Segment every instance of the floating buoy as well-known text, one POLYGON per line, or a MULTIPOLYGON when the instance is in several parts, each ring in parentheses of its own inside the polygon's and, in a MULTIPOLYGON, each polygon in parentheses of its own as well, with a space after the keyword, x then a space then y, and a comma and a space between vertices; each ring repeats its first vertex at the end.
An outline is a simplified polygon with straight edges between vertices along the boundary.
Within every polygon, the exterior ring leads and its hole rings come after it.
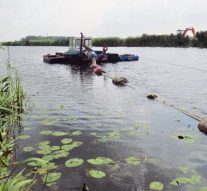
POLYGON ((91 64, 90 67, 91 69, 92 67, 92 69, 97 67, 99 65, 95 64, 91 64))
POLYGON ((105 73, 104 69, 100 66, 98 66, 93 69, 93 71, 98 75, 102 75, 100 74, 105 73))
POLYGON ((153 100, 157 98, 158 96, 154 94, 151 94, 147 95, 148 100, 149 99, 152 99, 153 100))
POLYGON ((207 119, 203 119, 203 121, 202 119, 198 125, 199 130, 204 133, 207 134, 207 119))
POLYGON ((127 78, 123 77, 116 77, 112 78, 112 80, 113 84, 123 86, 127 83, 128 83, 128 82, 127 78))

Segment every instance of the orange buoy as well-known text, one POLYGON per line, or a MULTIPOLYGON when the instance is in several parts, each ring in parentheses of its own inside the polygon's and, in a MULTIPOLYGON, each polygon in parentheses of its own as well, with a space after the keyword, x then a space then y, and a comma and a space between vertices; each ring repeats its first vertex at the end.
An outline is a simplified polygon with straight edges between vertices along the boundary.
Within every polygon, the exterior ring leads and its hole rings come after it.
POLYGON ((91 69, 92 67, 92 69, 97 67, 99 65, 95 64, 91 64, 90 67, 91 69))
POLYGON ((93 69, 93 71, 98 75, 102 75, 100 74, 105 73, 104 69, 100 66, 98 66, 93 69))

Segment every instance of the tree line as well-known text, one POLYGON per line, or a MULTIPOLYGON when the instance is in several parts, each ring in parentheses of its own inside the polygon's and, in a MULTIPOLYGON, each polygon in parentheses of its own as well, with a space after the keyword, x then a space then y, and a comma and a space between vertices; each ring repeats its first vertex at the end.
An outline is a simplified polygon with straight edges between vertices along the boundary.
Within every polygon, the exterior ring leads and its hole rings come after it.
MULTIPOLYGON (((143 34, 142 36, 138 37, 130 37, 124 38, 114 37, 94 38, 93 41, 93 46, 102 46, 106 45, 112 47, 122 46, 133 47, 142 47, 146 46, 151 47, 196 47, 207 48, 207 31, 201 31, 196 33, 196 38, 192 38, 188 36, 183 36, 182 34, 158 35, 151 35, 143 34)), ((3 42, 3 45, 8 46, 68 46, 68 37, 58 36, 51 36, 47 37, 39 36, 28 36, 18 41, 8 42, 3 42)))

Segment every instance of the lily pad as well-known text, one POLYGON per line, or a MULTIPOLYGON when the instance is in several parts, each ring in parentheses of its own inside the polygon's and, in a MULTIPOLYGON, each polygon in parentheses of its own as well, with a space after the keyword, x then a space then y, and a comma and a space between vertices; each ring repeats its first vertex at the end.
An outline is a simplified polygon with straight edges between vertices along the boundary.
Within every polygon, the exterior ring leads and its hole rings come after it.
POLYGON ((43 142, 39 142, 38 145, 46 145, 50 144, 50 141, 41 141, 43 142))
POLYGON ((65 138, 61 140, 61 143, 66 144, 68 144, 72 142, 72 139, 65 138))
POLYGON ((98 157, 95 159, 88 159, 87 162, 94 165, 105 165, 114 163, 114 161, 112 159, 104 157, 98 157))
POLYGON ((23 150, 25 152, 31 152, 36 148, 30 147, 24 147, 23 150))
POLYGON ((151 190, 162 191, 164 189, 164 185, 160 182, 151 182, 149 186, 151 190))
POLYGON ((59 173, 52 172, 54 173, 49 173, 44 176, 43 178, 43 182, 45 182, 47 186, 51 186, 57 183, 57 180, 60 179, 60 178, 62 174, 58 172, 59 173))
POLYGON ((67 157, 70 153, 64 150, 60 150, 56 151, 52 154, 54 159, 62 158, 67 157))
POLYGON ((51 150, 47 149, 43 149, 41 150, 37 150, 36 153, 39 154, 46 155, 51 153, 51 150))
POLYGON ((83 159, 75 158, 71 159, 70 159, 65 162, 65 166, 68 167, 75 167, 79 166, 83 164, 83 159))
POLYGON ((73 134, 71 135, 77 136, 82 134, 82 132, 80 131, 75 131, 71 133, 73 134))
POLYGON ((43 135, 50 135, 54 132, 50 131, 41 131, 40 134, 43 135))
POLYGON ((18 138, 18 139, 23 140, 29 139, 30 137, 30 135, 28 135, 22 134, 24 135, 20 135, 18 138))
POLYGON ((181 184, 190 184, 194 185, 202 183, 201 182, 201 177, 197 175, 193 175, 191 178, 183 177, 177 178, 173 180, 170 184, 177 186, 181 184))
POLYGON ((207 187, 203 187, 198 190, 200 191, 207 191, 207 187))
POLYGON ((60 150, 60 146, 51 146, 50 149, 51 151, 55 151, 60 150))
POLYGON ((58 120, 50 119, 45 119, 41 122, 45 125, 52 125, 56 123, 57 121, 58 120))
POLYGON ((23 131, 29 131, 33 129, 29 127, 27 127, 23 129, 25 130, 23 131))
POLYGON ((189 134, 182 134, 184 135, 177 134, 173 134, 175 135, 171 135, 170 137, 177 140, 182 140, 186 143, 193 143, 198 139, 194 136, 189 134))
POLYGON ((54 136, 63 136, 67 135, 67 133, 60 131, 56 131, 51 134, 54 136))
POLYGON ((102 171, 95 170, 91 170, 90 169, 89 174, 91 177, 99 179, 104 177, 107 175, 102 171))
POLYGON ((135 165, 139 165, 140 164, 140 160, 135 157, 131 156, 125 159, 128 164, 135 165))

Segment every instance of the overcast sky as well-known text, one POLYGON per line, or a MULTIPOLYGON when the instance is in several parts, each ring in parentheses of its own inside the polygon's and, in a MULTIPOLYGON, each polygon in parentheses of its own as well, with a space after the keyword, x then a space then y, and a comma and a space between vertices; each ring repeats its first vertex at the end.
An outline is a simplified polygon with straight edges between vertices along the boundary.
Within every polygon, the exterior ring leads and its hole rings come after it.
POLYGON ((47 35, 79 36, 79 32, 81 31, 87 36, 97 37, 114 36, 124 37, 131 36, 139 36, 144 33, 151 34, 165 34, 176 33, 176 29, 184 29, 192 26, 197 30, 207 30, 207 0, 0 0, 0 41, 13 40, 17 40, 28 35, 47 35))

